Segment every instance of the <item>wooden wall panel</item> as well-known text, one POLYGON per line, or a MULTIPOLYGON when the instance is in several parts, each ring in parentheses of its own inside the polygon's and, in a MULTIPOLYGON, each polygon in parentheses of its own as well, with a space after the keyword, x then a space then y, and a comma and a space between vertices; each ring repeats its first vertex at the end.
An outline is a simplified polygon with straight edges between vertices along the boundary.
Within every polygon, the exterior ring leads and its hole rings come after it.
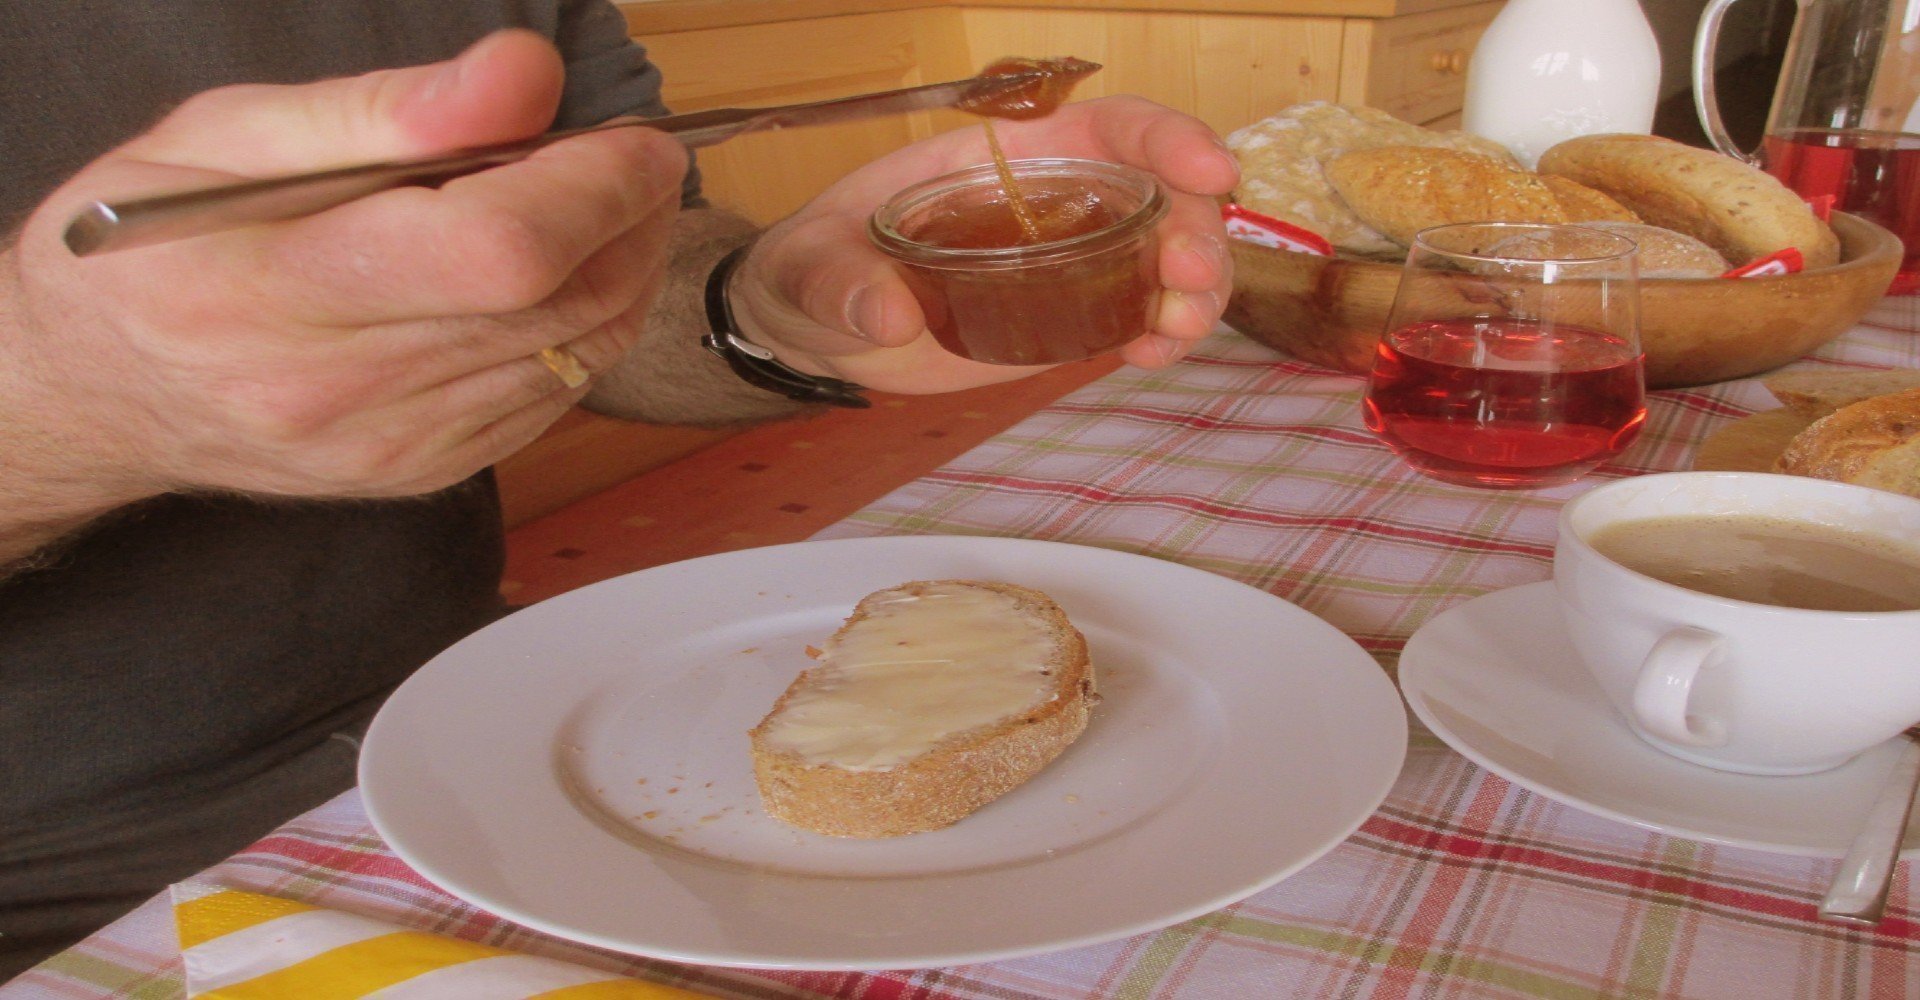
MULTIPOLYGON (((932 8, 823 19, 674 33, 640 38, 666 77, 666 100, 676 112, 727 106, 762 106, 818 100, 863 92, 912 86, 970 72, 957 10, 932 8)), ((784 216, 850 170, 931 132, 934 126, 926 115, 916 115, 810 129, 802 132, 747 135, 698 152, 710 199, 764 224, 784 216)))
POLYGON ((1342 38, 1341 20, 1330 18, 1280 18, 1206 14, 1019 10, 996 8, 967 8, 965 20, 969 48, 981 64, 1003 55, 1071 55, 1103 63, 1106 68, 1083 83, 1076 97, 1093 97, 1111 93, 1135 93, 1195 115, 1223 134, 1301 100, 1334 99, 1338 93, 1342 38))

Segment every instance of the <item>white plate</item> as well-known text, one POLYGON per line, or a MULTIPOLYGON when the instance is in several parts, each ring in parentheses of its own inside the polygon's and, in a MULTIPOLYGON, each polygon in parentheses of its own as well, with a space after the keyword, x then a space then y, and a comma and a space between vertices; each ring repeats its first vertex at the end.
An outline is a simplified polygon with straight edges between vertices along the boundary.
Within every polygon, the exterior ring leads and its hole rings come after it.
MULTIPOLYGON (((1640 740, 1611 708, 1564 635, 1551 583, 1537 583, 1485 595, 1436 616, 1409 639, 1399 665, 1400 688, 1416 715, 1446 743, 1471 760, 1514 783, 1576 808, 1678 837, 1795 855, 1840 857, 1899 753, 1896 744, 1879 746, 1839 768, 1813 775, 1789 777, 1753 776, 1715 770, 1671 757, 1640 740)), ((1920 829, 1910 830, 1902 857, 1920 856, 1920 829)))
POLYGON ((1277 882, 1340 843, 1380 804, 1404 761, 1407 720, 1395 690, 1372 658, 1329 624, 1269 594, 1200 570, 1123 552, 1028 540, 931 536, 811 542, 710 556, 609 580, 528 608, 462 641, 417 672, 380 711, 364 745, 360 777, 368 815, 399 856, 441 887, 483 909, 562 937, 623 951, 703 964, 819 969, 909 968, 994 960, 1128 936, 1206 913, 1277 882), (752 778, 746 734, 808 661, 803 648, 831 634, 862 595, 900 582, 937 578, 1001 579, 1051 593, 1088 638, 1103 697, 1084 736, 1038 777, 949 829, 884 841, 841 840, 802 832, 763 815, 752 778))

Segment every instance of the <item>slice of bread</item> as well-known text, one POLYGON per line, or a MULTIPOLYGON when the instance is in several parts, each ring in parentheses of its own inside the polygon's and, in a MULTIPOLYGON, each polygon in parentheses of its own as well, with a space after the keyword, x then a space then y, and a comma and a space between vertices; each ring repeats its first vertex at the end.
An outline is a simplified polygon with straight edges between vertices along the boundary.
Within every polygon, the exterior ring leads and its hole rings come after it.
POLYGON ((1846 406, 1878 396, 1920 388, 1920 369, 1892 369, 1877 371, 1806 371, 1781 373, 1764 378, 1761 383, 1787 408, 1810 420, 1820 419, 1846 406))
POLYGON ((1775 466, 1775 471, 1857 484, 1920 497, 1920 388, 1900 392, 1877 396, 1848 405, 1814 422, 1789 443, 1775 466))
POLYGON ((917 581, 869 594, 819 652, 820 664, 800 674, 750 735, 754 772, 765 810, 778 819, 818 833, 857 838, 891 837, 946 827, 1023 783, 1058 756, 1084 730, 1097 697, 1085 641, 1057 604, 1040 591, 1005 583, 964 580, 917 581))

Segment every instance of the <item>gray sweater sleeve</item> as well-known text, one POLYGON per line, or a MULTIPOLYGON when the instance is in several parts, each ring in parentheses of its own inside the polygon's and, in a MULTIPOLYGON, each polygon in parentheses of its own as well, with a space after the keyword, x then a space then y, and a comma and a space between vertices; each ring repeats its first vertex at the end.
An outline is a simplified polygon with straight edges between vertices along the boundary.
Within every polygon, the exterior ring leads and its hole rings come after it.
MULTIPOLYGON (((641 46, 628 37, 625 19, 610 0, 562 0, 554 40, 566 60, 567 77, 556 128, 579 127, 628 113, 656 117, 670 113, 661 98, 662 75, 641 46)), ((683 190, 684 207, 705 207, 696 166, 690 167, 683 190)))

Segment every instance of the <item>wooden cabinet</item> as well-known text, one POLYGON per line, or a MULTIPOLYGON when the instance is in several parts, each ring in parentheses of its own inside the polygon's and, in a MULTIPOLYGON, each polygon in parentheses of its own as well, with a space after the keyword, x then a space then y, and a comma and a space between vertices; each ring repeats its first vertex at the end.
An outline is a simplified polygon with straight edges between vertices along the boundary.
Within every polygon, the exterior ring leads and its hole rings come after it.
MULTIPOLYGON (((988 0, 906 3, 883 0, 644 0, 623 5, 631 30, 664 71, 668 103, 678 111, 801 101, 956 78, 1004 55, 1073 55, 1106 65, 1076 92, 1077 98, 1131 92, 1188 112, 1224 133, 1301 100, 1327 100, 1372 105, 1415 123, 1439 122, 1459 113, 1471 50, 1501 3, 1458 0, 1198 0, 1179 5, 1128 0, 1038 0, 1022 7, 988 0)), ((788 213, 834 179, 895 147, 971 120, 952 115, 916 115, 799 134, 750 135, 700 153, 710 198, 764 223, 788 213)))
MULTIPOLYGON (((1412 122, 1456 127, 1470 52, 1502 3, 1465 0, 806 0, 641 0, 622 4, 631 31, 665 73, 667 103, 677 111, 799 102, 964 77, 1001 55, 1073 55, 1105 64, 1075 94, 1080 98, 1132 92, 1192 114, 1223 134, 1301 100, 1373 105, 1412 122)), ((793 133, 752 134, 699 152, 706 191, 712 202, 763 223, 783 217, 851 169, 922 137, 975 121, 952 112, 892 118, 793 133)), ((498 469, 511 523, 526 520, 703 446, 723 432, 630 425, 578 411, 498 469)))

